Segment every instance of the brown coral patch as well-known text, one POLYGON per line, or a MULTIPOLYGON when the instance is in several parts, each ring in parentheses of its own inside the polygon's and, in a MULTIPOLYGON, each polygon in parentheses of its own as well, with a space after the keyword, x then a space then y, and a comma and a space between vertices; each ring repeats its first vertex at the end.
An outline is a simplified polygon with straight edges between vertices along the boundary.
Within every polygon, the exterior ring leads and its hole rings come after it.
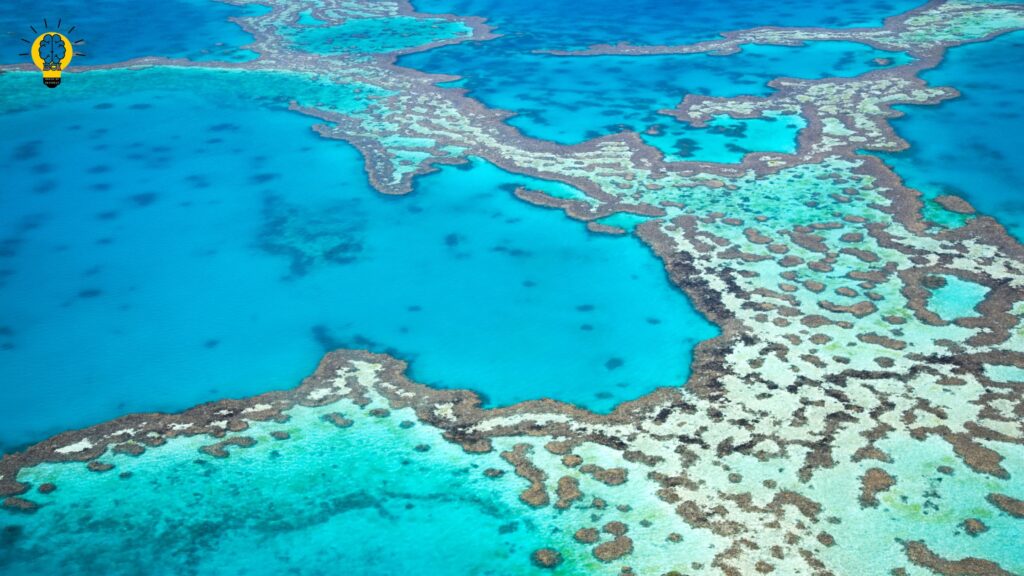
POLYGON ((578 542, 586 544, 592 544, 598 542, 600 537, 597 528, 581 528, 575 532, 574 537, 578 542))
POLYGON ((3 507, 9 510, 21 512, 35 512, 39 506, 35 502, 16 496, 11 496, 4 499, 2 503, 3 507))
POLYGON ((974 518, 969 518, 964 521, 963 524, 965 530, 969 535, 974 536, 986 532, 988 528, 980 519, 974 518))
POLYGON ((578 468, 582 473, 590 475, 595 479, 609 486, 613 486, 620 485, 626 482, 628 477, 628 472, 623 468, 610 468, 606 469, 593 464, 588 464, 578 468))
POLYGON ((559 552, 550 548, 543 548, 534 551, 530 558, 533 564, 539 567, 548 569, 553 568, 561 564, 563 559, 559 552))
POLYGON ((520 499, 531 507, 541 507, 549 504, 550 498, 544 486, 547 474, 530 461, 529 456, 533 446, 525 443, 520 443, 515 445, 511 451, 505 451, 501 453, 501 457, 514 466, 516 474, 530 482, 530 486, 521 492, 520 499))
POLYGON ((106 472, 113 469, 114 465, 109 463, 97 461, 91 461, 87 466, 88 469, 93 472, 106 472))
POLYGON ((958 560, 950 560, 940 557, 927 547, 926 543, 919 541, 906 543, 905 550, 908 558, 915 564, 929 569, 944 576, 1013 576, 1013 574, 1005 570, 995 562, 974 557, 970 557, 958 560))
POLYGON ((554 505, 558 509, 566 509, 570 507, 574 501, 578 500, 582 497, 582 493, 579 489, 579 483, 577 479, 569 476, 562 476, 558 481, 556 489, 556 495, 558 499, 554 505))
POLYGON ((896 483, 896 479, 880 468, 871 468, 865 472, 861 479, 861 492, 859 499, 862 506, 869 507, 876 507, 879 503, 877 498, 877 494, 888 490, 896 483))
POLYGON ((612 562, 633 552, 633 542, 631 538, 625 535, 616 537, 612 540, 600 544, 594 548, 593 555, 603 562, 612 562))
POLYGON ((581 464, 583 460, 580 456, 573 454, 568 454, 563 456, 561 460, 564 465, 571 468, 575 468, 581 464))
POLYGON ((1020 518, 1024 519, 1024 501, 1003 494, 995 493, 990 493, 987 497, 988 501, 999 509, 1016 518, 1020 518))
POLYGON ((820 307, 835 313, 846 313, 851 314, 858 318, 863 318, 877 311, 876 305, 869 300, 865 300, 849 305, 841 305, 828 301, 823 300, 818 303, 820 307))
POLYGON ((224 440, 214 444, 201 447, 199 450, 208 455, 217 458, 226 458, 230 456, 227 448, 231 446, 236 446, 242 448, 246 448, 254 446, 257 442, 254 438, 246 436, 239 436, 224 440))
POLYGON ((331 423, 340 428, 347 428, 353 425, 353 420, 347 418, 343 415, 339 413, 335 412, 334 413, 330 413, 323 416, 323 419, 331 423))
POLYGON ((603 532, 616 536, 621 536, 627 533, 628 527, 626 524, 620 521, 612 521, 605 524, 602 528, 603 532))
POLYGON ((942 437, 952 445, 955 454, 960 457, 962 461, 975 471, 987 474, 1004 479, 1009 478, 1009 473, 1001 465, 1004 456, 976 442, 969 434, 947 432, 942 437))
POLYGON ((940 195, 933 200, 947 210, 962 214, 974 214, 976 211, 973 206, 961 197, 950 195, 940 195))
POLYGON ((126 442, 115 445, 112 451, 116 454, 124 454, 132 456, 138 456, 144 453, 146 448, 141 444, 134 442, 126 442))
POLYGON ((896 339, 874 333, 868 333, 866 334, 858 334, 857 338, 863 342, 878 345, 893 350, 899 351, 906 348, 906 342, 896 339))

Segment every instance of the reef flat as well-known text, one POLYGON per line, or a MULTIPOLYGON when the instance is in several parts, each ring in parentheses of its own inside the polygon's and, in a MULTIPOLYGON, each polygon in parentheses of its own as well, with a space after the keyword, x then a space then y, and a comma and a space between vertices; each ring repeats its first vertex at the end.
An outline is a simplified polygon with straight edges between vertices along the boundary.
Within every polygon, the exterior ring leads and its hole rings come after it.
MULTIPOLYGON (((80 547, 46 545, 65 513, 86 503, 76 486, 108 481, 100 495, 151 489, 132 483, 179 450, 219 468, 240 466, 272 446, 281 459, 310 457, 302 442, 331 444, 329 430, 343 437, 353 424, 393 419, 423 435, 404 442, 416 453, 445 452, 423 466, 456 469, 474 477, 459 489, 480 494, 529 524, 522 541, 488 565, 451 565, 452 572, 611 574, 1024 574, 1024 401, 1024 249, 993 217, 978 215, 962 197, 940 196, 926 217, 920 197, 879 160, 861 151, 897 151, 908 146, 888 124, 899 104, 931 105, 958 96, 955 87, 930 87, 918 74, 940 64, 947 50, 1024 28, 1024 5, 937 0, 871 28, 763 28, 726 32, 722 39, 677 46, 602 45, 585 50, 548 50, 552 58, 716 52, 726 58, 750 44, 793 45, 808 41, 851 42, 909 54, 914 60, 846 78, 773 79, 765 96, 688 95, 663 115, 698 126, 722 116, 738 119, 797 114, 805 120, 795 152, 750 152, 738 163, 671 161, 634 131, 611 134, 570 146, 526 137, 507 123, 508 113, 487 108, 458 89, 437 86, 456 77, 431 75, 395 65, 397 55, 495 35, 482 19, 417 13, 406 2, 325 2, 268 2, 270 13, 240 20, 259 58, 240 64, 146 58, 80 71, 200 68, 313 74, 319 83, 373 87, 364 104, 332 110, 329 102, 294 102, 291 109, 321 121, 319 135, 351 142, 362 154, 371 184, 384 194, 407 194, 415 177, 476 156, 513 173, 569 185, 583 193, 566 197, 521 187, 516 196, 587 222, 593 232, 634 233, 659 256, 671 279, 722 332, 697 346, 687 386, 661 389, 601 415, 543 398, 488 410, 472 392, 433 389, 406 378, 405 365, 388 356, 343 350, 326 355, 316 373, 296 389, 207 404, 179 414, 138 414, 58 436, 0 459, 0 489, 7 511, 0 562, 25 573, 42 561, 74 566, 80 547), (406 27, 421 45, 340 45, 321 55, 285 31, 304 27, 304 12, 321 26, 406 27), (504 500, 484 487, 488 478, 517 497, 504 500)), ((76 523, 77 542, 119 519, 115 508, 76 523)), ((185 534, 234 533, 243 528, 198 522, 185 534)), ((283 473, 276 497, 287 499, 303 493, 283 473)), ((151 507, 159 522, 188 522, 170 510, 151 507)), ((190 550, 195 573, 210 569, 202 550, 190 550)), ((327 518, 352 507, 321 505, 327 518)))

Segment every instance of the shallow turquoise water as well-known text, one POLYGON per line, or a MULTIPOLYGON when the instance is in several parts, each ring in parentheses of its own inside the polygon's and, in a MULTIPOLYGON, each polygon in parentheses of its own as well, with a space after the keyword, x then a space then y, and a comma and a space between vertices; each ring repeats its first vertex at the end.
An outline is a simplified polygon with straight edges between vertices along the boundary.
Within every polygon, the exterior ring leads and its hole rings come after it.
MULTIPOLYGON (((564 509, 525 506, 518 497, 530 485, 500 456, 523 438, 495 439, 492 452, 472 455, 442 438, 439 429, 417 423, 413 408, 393 410, 385 417, 370 417, 347 401, 316 408, 292 408, 287 423, 255 422, 243 433, 255 443, 249 448, 231 447, 229 459, 213 458, 198 449, 213 442, 208 436, 180 437, 139 457, 109 454, 102 458, 115 468, 103 473, 88 472, 85 463, 44 464, 22 472, 18 478, 36 487, 47 481, 57 487, 51 494, 29 493, 41 507, 29 516, 0 507, 0 573, 12 576, 41 574, 276 575, 285 574, 422 575, 618 574, 620 565, 599 563, 589 549, 572 540, 573 528, 618 520, 629 524, 636 551, 629 561, 640 574, 663 574, 679 564, 680 549, 695 561, 710 561, 712 543, 704 531, 680 523, 673 509, 639 481, 612 487, 562 464, 535 441, 530 457, 538 464, 577 480, 586 499, 564 509), (553 571, 533 567, 530 554, 540 547, 553 547, 566 561, 553 571), (323 419, 324 414, 339 411, 354 421, 343 429, 323 419), (671 529, 683 538, 674 548, 666 547, 664 534, 671 529), (629 507, 589 505, 592 498, 628 503, 629 507), (281 431, 290 435, 283 441, 270 436, 281 431)), ((586 443, 573 451, 587 461, 622 465, 632 479, 649 472, 643 464, 626 462, 610 449, 586 443)), ((377 397, 366 409, 380 408, 385 402, 377 397)), ((557 479, 552 476, 545 484, 553 494, 557 479)))
POLYGON ((944 320, 951 321, 966 317, 981 316, 974 308, 982 302, 989 291, 989 288, 976 283, 963 280, 955 276, 945 275, 941 277, 946 281, 945 286, 932 290, 927 306, 944 320))
POLYGON ((659 130, 656 135, 642 133, 641 137, 647 142, 663 151, 667 161, 697 160, 724 163, 740 162, 745 154, 753 151, 795 153, 798 147, 797 136, 806 125, 806 121, 800 115, 779 115, 771 117, 752 119, 733 119, 726 116, 719 116, 709 122, 706 128, 695 128, 687 124, 666 117, 665 123, 658 126, 659 130))
POLYGON ((667 137, 646 140, 676 158, 715 161, 737 161, 743 153, 727 146, 758 151, 792 151, 798 126, 786 129, 780 121, 771 130, 758 130, 765 121, 728 121, 743 130, 730 138, 709 130, 696 130, 658 111, 675 107, 688 93, 727 97, 741 95, 765 95, 772 91, 766 84, 776 77, 819 78, 829 76, 853 76, 878 67, 875 58, 890 58, 894 64, 909 61, 906 55, 880 51, 861 45, 842 42, 815 42, 803 47, 745 46, 741 53, 728 56, 701 54, 633 57, 627 56, 561 57, 531 53, 516 36, 486 42, 455 45, 401 57, 398 64, 428 72, 460 75, 466 79, 458 85, 489 106, 517 113, 507 121, 528 136, 570 144, 626 129, 642 132, 659 125, 667 137))
MULTIPOLYGON (((68 102, 76 91, 52 91, 50 106, 0 117, 0 132, 18 136, 0 141, 0 165, 8 183, 0 192, 0 381, 6 382, 0 410, 0 438, 8 447, 133 411, 176 410, 219 397, 247 395, 296 385, 328 348, 351 347, 387 351, 412 361, 411 375, 427 383, 480 390, 492 405, 550 396, 602 411, 660 385, 680 385, 686 380, 691 347, 717 333, 668 282, 659 261, 636 239, 593 234, 558 211, 536 208, 512 197, 514 185, 547 186, 479 162, 419 179, 414 194, 402 197, 381 196, 367 185, 361 156, 346 144, 316 137, 306 117, 258 107, 253 101, 226 102, 188 94, 187 75, 182 71, 182 91, 130 91, 68 102), (71 155, 52 156, 38 135, 44 128, 56 130, 71 155)), ((11 75, 3 80, 12 91, 32 77, 11 75)), ((88 93, 84 74, 74 84, 88 93)))
POLYGON ((39 496, 43 508, 28 517, 0 509, 0 572, 8 576, 43 574, 147 574, 158 575, 207 574, 495 574, 531 574, 530 553, 546 544, 546 534, 516 500, 524 482, 512 474, 492 481, 481 474, 485 466, 508 467, 495 453, 472 461, 456 446, 440 440, 438 431, 420 426, 400 430, 398 420, 416 417, 408 410, 386 419, 359 418, 345 431, 312 416, 251 431, 261 442, 249 449, 235 449, 228 461, 209 457, 196 450, 210 439, 186 440, 140 459, 124 456, 111 458, 117 469, 104 474, 88 473, 83 464, 44 466, 23 476, 36 483, 55 482, 59 489, 51 497, 39 496), (269 439, 267 431, 285 429, 293 435, 285 442, 269 439), (416 451, 419 444, 434 446, 429 452, 416 451))
POLYGON ((899 153, 881 155, 911 187, 918 189, 929 199, 946 193, 964 197, 981 212, 996 217, 1017 239, 1024 239, 1024 117, 1019 106, 1024 94, 1024 76, 1020 72, 1020 64, 1024 56, 1024 33, 1016 32, 985 43, 966 45, 952 49, 939 67, 922 75, 931 85, 954 86, 963 93, 961 97, 936 106, 926 107, 903 107, 908 116, 892 121, 896 132, 911 144, 911 149, 899 153))
POLYGON ((0 64, 31 62, 17 54, 24 52, 26 46, 19 38, 34 39, 33 25, 41 34, 45 18, 53 29, 61 21, 63 30, 76 27, 70 35, 72 40, 84 39, 85 43, 77 48, 87 56, 73 59, 71 67, 111 63, 146 56, 182 57, 197 60, 245 61, 254 58, 256 54, 239 48, 253 41, 253 37, 227 19, 265 13, 265 7, 255 5, 244 7, 207 0, 165 0, 146 2, 131 0, 106 0, 86 3, 79 0, 57 0, 45 3, 14 0, 0 3, 0 64))
POLYGON ((986 365, 986 375, 994 380, 1002 382, 1010 382, 1024 385, 1024 369, 1008 365, 986 365))

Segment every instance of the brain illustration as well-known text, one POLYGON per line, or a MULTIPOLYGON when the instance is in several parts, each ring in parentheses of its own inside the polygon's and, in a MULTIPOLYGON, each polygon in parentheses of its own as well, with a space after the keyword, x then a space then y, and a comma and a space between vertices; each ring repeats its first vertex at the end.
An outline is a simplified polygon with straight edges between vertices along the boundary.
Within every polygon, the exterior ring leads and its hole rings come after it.
POLYGON ((44 36, 39 45, 38 52, 40 57, 48 68, 58 69, 60 61, 64 58, 66 51, 66 47, 64 42, 60 36, 55 34, 50 34, 44 36))

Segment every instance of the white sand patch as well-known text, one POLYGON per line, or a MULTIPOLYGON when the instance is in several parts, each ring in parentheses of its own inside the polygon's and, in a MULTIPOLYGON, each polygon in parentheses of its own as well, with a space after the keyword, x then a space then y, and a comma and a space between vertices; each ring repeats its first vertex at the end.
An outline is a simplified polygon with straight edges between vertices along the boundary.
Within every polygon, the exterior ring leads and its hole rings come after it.
POLYGON ((93 448, 93 445, 88 438, 83 438, 77 442, 55 450, 56 453, 63 454, 69 454, 82 452, 93 448))
POLYGON ((441 404, 435 407, 434 413, 438 417, 448 421, 455 421, 456 417, 453 410, 454 405, 450 402, 441 404))

